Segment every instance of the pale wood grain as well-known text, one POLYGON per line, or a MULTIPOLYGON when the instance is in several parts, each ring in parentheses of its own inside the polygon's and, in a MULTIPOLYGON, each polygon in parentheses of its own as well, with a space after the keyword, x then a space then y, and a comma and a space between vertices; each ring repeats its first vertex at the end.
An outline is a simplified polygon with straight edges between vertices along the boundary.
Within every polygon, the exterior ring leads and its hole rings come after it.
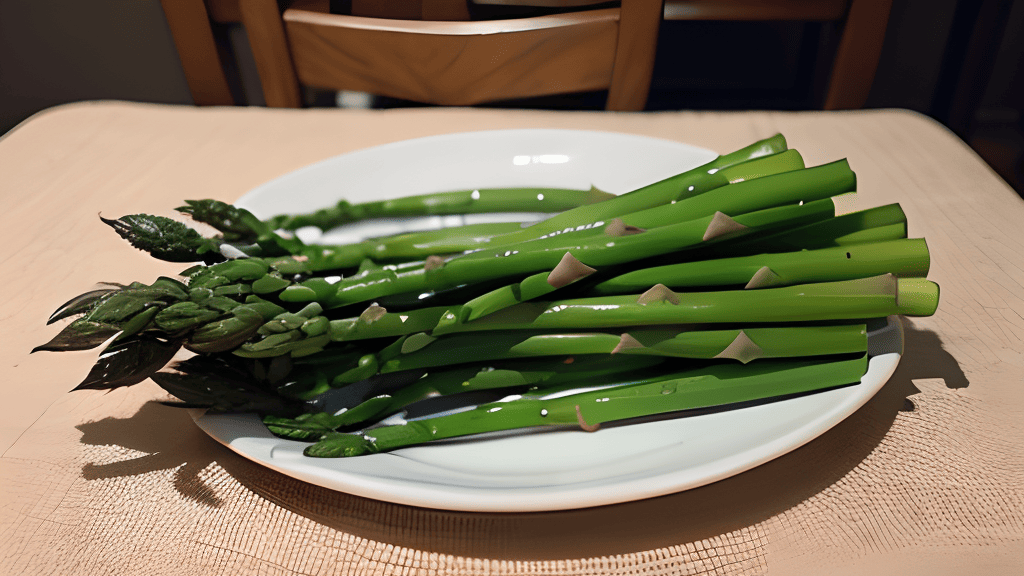
POLYGON ((905 112, 620 114, 442 109, 381 111, 202 109, 115 103, 71 105, 42 113, 0 140, 0 187, 9 207, 0 217, 0 238, 10 270, 0 300, 0 394, 5 406, 0 442, 0 574, 822 574, 1020 574, 1024 565, 1024 265, 1024 202, 954 135, 925 117, 905 112), (96 353, 28 355, 28 350, 60 329, 42 324, 52 308, 96 281, 147 281, 179 270, 128 248, 96 218, 147 211, 166 215, 185 198, 212 197, 230 201, 269 179, 336 154, 408 138, 462 131, 521 127, 586 128, 669 138, 725 152, 781 130, 812 166, 846 156, 857 173, 863 207, 899 201, 909 215, 911 236, 927 238, 933 256, 930 277, 943 287, 937 315, 907 322, 907 352, 892 380, 865 407, 811 444, 754 470, 697 490, 630 504, 548 514, 460 514, 386 504, 315 488, 242 460, 202 434, 184 413, 149 402, 163 395, 152 383, 113 392, 66 393, 87 371, 96 353))

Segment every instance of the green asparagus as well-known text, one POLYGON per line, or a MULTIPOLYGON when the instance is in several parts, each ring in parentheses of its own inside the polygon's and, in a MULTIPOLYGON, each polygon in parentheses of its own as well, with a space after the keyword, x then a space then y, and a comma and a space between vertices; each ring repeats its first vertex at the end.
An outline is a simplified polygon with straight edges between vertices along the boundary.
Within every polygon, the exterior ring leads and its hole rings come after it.
POLYGON ((179 210, 219 231, 211 239, 174 220, 141 214, 102 220, 134 246, 171 262, 202 262, 182 272, 184 282, 164 276, 151 284, 105 285, 68 301, 51 316, 50 323, 71 320, 55 337, 35 350, 64 351, 107 347, 78 389, 114 389, 151 378, 185 406, 260 413, 271 431, 283 437, 313 442, 305 454, 320 457, 373 453, 440 439, 529 426, 576 426, 589 431, 608 421, 775 398, 856 383, 866 369, 867 320, 895 314, 925 316, 936 312, 940 289, 926 278, 930 260, 924 239, 907 239, 906 217, 897 204, 836 216, 835 199, 856 191, 856 177, 846 160, 809 168, 779 135, 667 179, 616 197, 597 190, 481 189, 439 193, 361 204, 343 202, 315 213, 258 218, 248 211, 215 200, 189 201, 179 210), (536 224, 484 224, 371 239, 340 246, 307 245, 289 231, 310 225, 327 229, 366 218, 499 211, 560 212, 536 224), (382 419, 429 408, 432 397, 467 398, 484 392, 508 397, 457 414, 411 419, 400 425, 378 425, 382 419), (366 381, 387 390, 359 398, 341 410, 322 411, 332 391, 366 381), (196 356, 174 364, 171 360, 182 347, 196 356))

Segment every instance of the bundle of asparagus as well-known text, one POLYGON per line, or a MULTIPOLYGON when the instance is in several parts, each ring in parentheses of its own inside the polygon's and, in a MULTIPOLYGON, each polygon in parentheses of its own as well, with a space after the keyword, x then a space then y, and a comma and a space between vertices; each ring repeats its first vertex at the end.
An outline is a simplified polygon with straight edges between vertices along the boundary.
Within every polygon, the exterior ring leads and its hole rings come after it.
POLYGON ((343 203, 311 214, 259 219, 246 210, 213 200, 189 201, 181 211, 221 232, 208 239, 178 221, 142 214, 104 221, 138 248, 171 262, 203 262, 182 272, 185 282, 163 276, 152 284, 108 285, 76 297, 56 311, 49 322, 79 316, 39 350, 79 350, 108 345, 78 389, 111 389, 151 379, 181 401, 173 404, 217 411, 258 411, 273 434, 312 443, 304 453, 314 457, 355 456, 452 437, 535 426, 577 426, 590 432, 605 422, 785 396, 858 383, 867 368, 867 321, 891 315, 931 315, 938 305, 938 286, 925 279, 930 259, 924 240, 906 239, 906 218, 897 204, 837 216, 835 198, 854 193, 857 179, 845 160, 809 168, 779 135, 718 158, 702 166, 620 196, 593 190, 524 189, 456 191, 362 204, 343 203), (366 218, 499 211, 545 211, 557 214, 534 224, 485 224, 372 239, 343 246, 307 245, 292 232, 307 225, 327 229, 366 218), (403 419, 436 396, 473 399, 464 409, 403 419), (351 389, 358 383, 368 392, 340 409, 326 400, 336 388, 351 389), (171 360, 182 347, 196 354, 175 364, 171 360), (493 401, 478 402, 473 393, 488 393, 493 401))

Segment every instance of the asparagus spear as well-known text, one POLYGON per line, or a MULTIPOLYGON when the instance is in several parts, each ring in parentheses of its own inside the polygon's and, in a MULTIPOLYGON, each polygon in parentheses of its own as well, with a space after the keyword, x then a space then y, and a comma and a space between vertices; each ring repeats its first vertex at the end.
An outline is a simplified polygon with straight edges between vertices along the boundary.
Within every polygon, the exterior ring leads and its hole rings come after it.
MULTIPOLYGON (((528 303, 515 306, 472 322, 459 322, 455 310, 445 314, 432 334, 437 335, 488 330, 536 330, 602 328, 625 326, 706 323, 798 322, 882 317, 894 314, 925 316, 933 314, 938 302, 938 286, 928 280, 915 278, 897 278, 889 274, 872 278, 752 290, 705 292, 674 295, 667 289, 656 291, 661 303, 651 303, 636 295, 573 299, 544 303, 528 303)), ((344 339, 344 333, 331 335, 344 339)))
MULTIPOLYGON (((464 200, 481 211, 495 211, 499 206, 499 192, 509 192, 511 199, 505 210, 514 210, 532 202, 551 209, 566 203, 630 197, 628 202, 616 201, 591 213, 611 217, 623 210, 648 208, 660 197, 651 193, 673 189, 659 183, 620 197, 597 191, 563 191, 550 201, 542 189, 488 190, 485 199, 480 190, 421 196, 407 202, 400 200, 366 204, 357 210, 343 201, 335 208, 302 217, 260 220, 247 210, 214 200, 190 200, 177 210, 218 229, 223 234, 218 238, 204 238, 185 225, 167 218, 139 214, 126 216, 116 220, 102 219, 135 247, 150 252, 154 257, 175 262, 197 261, 218 262, 226 257, 291 255, 305 258, 311 271, 338 270, 357 266, 366 258, 388 259, 427 256, 475 249, 485 244, 504 245, 554 232, 551 226, 566 219, 571 210, 523 230, 515 225, 489 224, 454 234, 444 231, 432 231, 383 240, 373 240, 338 246, 306 245, 294 236, 280 234, 274 230, 284 224, 296 227, 316 223, 327 226, 336 219, 417 213, 445 213, 464 200), (570 200, 554 201, 568 193, 570 200)), ((687 198, 733 181, 742 182, 803 167, 802 160, 794 150, 768 157, 739 163, 740 155, 723 164, 722 172, 700 173, 693 177, 708 182, 688 191, 676 191, 676 197, 687 198)), ((577 226, 584 229, 600 225, 603 221, 577 226)))
MULTIPOLYGON (((364 397, 360 403, 337 412, 320 412, 308 413, 292 418, 269 415, 264 417, 264 421, 275 434, 289 438, 315 440, 327 432, 375 422, 399 412, 420 401, 445 396, 499 390, 512 392, 551 387, 568 384, 587 385, 595 382, 631 378, 635 373, 660 365, 663 359, 656 357, 640 357, 618 358, 596 356, 570 357, 562 359, 518 360, 514 362, 479 363, 452 368, 428 371, 410 384, 385 393, 364 397)), ((329 385, 319 384, 317 388, 307 389, 298 397, 314 398, 330 389, 329 385)))
POLYGON ((439 339, 423 338, 410 346, 407 338, 375 355, 380 374, 398 371, 437 367, 476 361, 487 361, 546 356, 572 356, 584 354, 606 354, 645 355, 697 359, 734 359, 744 363, 759 358, 776 358, 866 352, 866 331, 863 325, 754 328, 716 330, 683 330, 631 329, 625 333, 580 332, 576 333, 534 333, 500 332, 483 339, 477 334, 459 334, 439 339))
POLYGON ((731 180, 722 171, 749 161, 770 157, 775 158, 766 162, 758 162, 738 170, 730 176, 736 181, 803 167, 801 158, 793 155, 778 156, 787 149, 785 140, 781 134, 760 141, 732 153, 720 156, 708 163, 677 175, 594 205, 582 206, 562 213, 524 229, 495 239, 495 245, 510 245, 538 238, 558 231, 590 225, 594 227, 596 222, 608 222, 617 216, 689 198, 728 184, 731 180))
POLYGON ((689 287, 743 285, 748 289, 797 284, 853 279, 891 273, 901 277, 925 277, 929 267, 929 254, 924 239, 905 239, 796 252, 772 253, 690 262, 644 269, 627 273, 597 284, 592 290, 595 295, 632 293, 660 283, 674 289, 689 287))
POLYGON ((539 188, 525 188, 479 189, 436 193, 401 197, 395 199, 353 204, 343 200, 332 207, 305 214, 274 216, 265 220, 270 227, 292 230, 307 226, 313 226, 326 230, 345 224, 370 218, 510 212, 538 212, 547 213, 558 212, 611 199, 616 195, 593 188, 586 190, 539 188))
MULTIPOLYGON (((645 208, 692 196, 728 183, 802 167, 799 156, 776 154, 786 150, 785 139, 777 135, 679 175, 621 196, 615 196, 595 189, 580 191, 544 188, 490 189, 439 193, 354 205, 342 200, 335 207, 304 215, 281 215, 262 221, 247 210, 214 200, 191 200, 177 210, 214 227, 222 234, 220 238, 207 239, 167 218, 139 215, 126 216, 118 220, 104 220, 135 246, 168 261, 219 261, 223 250, 236 257, 240 252, 251 255, 303 254, 308 257, 321 253, 324 247, 306 247, 298 239, 276 233, 277 228, 296 228, 312 225, 327 229, 343 223, 371 217, 525 210, 556 211, 578 206, 527 230, 503 234, 505 243, 519 242, 557 229, 566 222, 608 214, 608 219, 621 212, 645 208), (779 158, 738 167, 729 177, 718 172, 748 161, 773 154, 779 158), (597 210, 579 210, 593 203, 609 204, 597 210), (240 244, 255 244, 259 250, 242 250, 240 244)), ((331 258, 324 263, 335 268, 354 266, 380 245, 361 244, 331 248, 331 258)), ((473 236, 462 241, 442 242, 435 239, 437 254, 470 249, 477 243, 490 241, 490 237, 473 236)))
POLYGON ((309 457, 345 457, 382 452, 448 438, 535 426, 556 426, 577 425, 590 432, 604 423, 651 415, 762 399, 834 387, 858 382, 866 369, 867 360, 865 356, 854 360, 831 362, 804 362, 784 361, 748 367, 717 365, 616 387, 564 396, 533 396, 486 404, 465 412, 413 421, 400 425, 371 428, 360 434, 330 433, 303 451, 309 457))
MULTIPOLYGON (((344 279, 333 286, 334 295, 325 303, 325 307, 332 308, 371 300, 380 296, 408 292, 435 290, 507 277, 555 270, 568 252, 577 260, 592 268, 615 266, 635 260, 639 254, 650 257, 681 251, 724 236, 750 234, 832 210, 831 201, 826 199, 799 205, 782 206, 730 217, 721 213, 652 229, 640 234, 613 238, 598 237, 576 245, 571 238, 554 244, 526 242, 515 247, 482 250, 450 259, 435 267, 425 266, 398 272, 386 269, 344 279)), ((314 298, 313 293, 295 291, 294 298, 314 298)))

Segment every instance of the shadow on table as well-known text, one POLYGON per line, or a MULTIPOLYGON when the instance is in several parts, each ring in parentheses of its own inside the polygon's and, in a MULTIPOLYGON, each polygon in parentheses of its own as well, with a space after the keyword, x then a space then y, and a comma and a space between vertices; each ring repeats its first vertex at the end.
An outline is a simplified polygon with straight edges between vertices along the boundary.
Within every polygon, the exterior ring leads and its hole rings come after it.
POLYGON ((221 501, 210 487, 204 484, 199 477, 200 472, 214 461, 220 455, 208 445, 213 441, 194 425, 188 413, 184 410, 167 407, 156 402, 147 402, 130 418, 111 418, 80 424, 76 427, 82 434, 80 443, 91 445, 115 445, 146 454, 140 457, 101 464, 87 463, 82 468, 82 478, 91 480, 138 475, 161 470, 176 469, 173 479, 175 489, 183 496, 198 503, 213 507, 221 506, 221 501))
POLYGON ((291 511, 338 530, 368 539, 433 552, 493 558, 554 559, 622 554, 699 541, 746 528, 786 511, 829 487, 853 470, 882 440, 900 411, 914 410, 910 397, 919 392, 912 380, 942 378, 950 388, 963 388, 970 384, 955 359, 943 349, 938 336, 905 320, 905 355, 893 377, 864 407, 812 442, 788 454, 742 474, 697 489, 642 501, 573 511, 515 514, 487 514, 436 511, 374 501, 306 484, 243 459, 224 448, 198 430, 186 412, 150 402, 129 419, 107 419, 79 426, 85 444, 117 444, 149 454, 132 460, 82 468, 85 479, 123 476, 176 467, 174 484, 183 497, 214 507, 221 503, 216 494, 198 478, 198 473, 216 458, 216 462, 245 487, 291 511))

